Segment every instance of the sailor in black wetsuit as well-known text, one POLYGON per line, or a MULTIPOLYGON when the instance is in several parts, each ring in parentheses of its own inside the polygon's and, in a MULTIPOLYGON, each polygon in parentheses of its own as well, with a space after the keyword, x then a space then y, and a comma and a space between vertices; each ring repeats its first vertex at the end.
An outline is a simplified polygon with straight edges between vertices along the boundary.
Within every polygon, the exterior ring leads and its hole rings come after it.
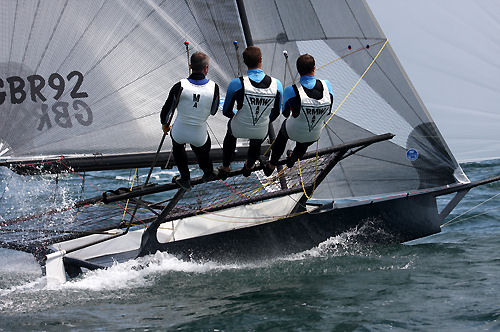
POLYGON ((209 66, 209 57, 200 51, 191 55, 191 65, 192 73, 187 79, 183 79, 172 87, 160 115, 163 130, 166 134, 170 130, 167 120, 177 108, 177 116, 171 129, 172 151, 180 176, 174 177, 173 181, 185 189, 189 190, 191 186, 187 155, 185 149, 185 144, 189 143, 197 158, 200 167, 204 173, 204 180, 209 181, 216 178, 210 156, 211 141, 207 131, 207 126, 206 122, 209 115, 216 115, 219 103, 219 86, 206 78, 209 66))
POLYGON ((275 141, 272 147, 272 153, 270 161, 264 167, 264 172, 267 177, 271 175, 285 149, 288 139, 290 139, 296 142, 294 150, 287 153, 287 167, 291 168, 298 159, 302 158, 308 147, 319 139, 321 134, 326 116, 331 113, 334 96, 330 82, 326 80, 319 80, 314 77, 315 73, 315 61, 313 57, 307 53, 298 57, 296 64, 298 72, 300 75, 300 83, 285 88, 283 108, 282 114, 287 118, 283 123, 275 141))
POLYGON ((223 114, 230 119, 228 123, 228 128, 223 145, 223 163, 218 172, 222 177, 230 171, 230 165, 236 146, 237 137, 251 139, 246 162, 243 171, 244 176, 249 176, 255 161, 259 158, 261 145, 268 133, 269 122, 274 121, 279 115, 283 88, 280 81, 265 74, 262 68, 262 55, 259 47, 249 46, 243 53, 244 62, 248 68, 248 75, 233 79, 229 84, 223 108, 223 114), (237 112, 233 110, 236 101, 237 112))

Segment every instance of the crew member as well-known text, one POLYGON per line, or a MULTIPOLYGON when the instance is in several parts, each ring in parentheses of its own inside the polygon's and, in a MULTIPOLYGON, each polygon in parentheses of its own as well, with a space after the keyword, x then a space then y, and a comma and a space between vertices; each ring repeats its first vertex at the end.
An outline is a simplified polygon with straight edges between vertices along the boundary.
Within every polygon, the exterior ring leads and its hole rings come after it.
POLYGON ((243 53, 243 60, 248 69, 248 75, 233 79, 229 84, 223 108, 223 114, 230 119, 223 145, 223 164, 219 169, 219 173, 223 179, 230 170, 230 166, 236 146, 237 138, 245 138, 250 140, 247 157, 242 175, 249 176, 256 160, 260 157, 261 145, 268 133, 269 123, 275 120, 279 115, 283 91, 282 82, 265 74, 262 68, 262 55, 259 47, 251 46, 245 49, 243 53), (233 110, 236 101, 237 112, 233 110))
POLYGON ((312 55, 304 54, 298 57, 296 64, 297 70, 300 76, 300 83, 285 87, 284 100, 282 114, 287 118, 283 123, 275 141, 272 147, 272 153, 270 161, 264 165, 264 172, 267 177, 271 175, 285 149, 288 139, 296 142, 294 150, 287 152, 287 167, 291 168, 298 159, 302 158, 308 147, 319 139, 322 131, 323 125, 327 115, 331 113, 334 96, 330 82, 326 80, 320 80, 315 78, 315 61, 312 55))
POLYGON ((163 132, 168 133, 170 129, 169 120, 177 108, 177 116, 171 128, 172 150, 180 175, 173 178, 174 182, 188 191, 191 187, 188 160, 184 144, 189 143, 196 156, 199 166, 204 173, 203 180, 208 181, 215 179, 217 175, 214 171, 212 161, 210 157, 211 140, 207 130, 207 118, 211 115, 216 115, 219 103, 219 88, 217 84, 206 78, 209 68, 209 57, 201 52, 194 52, 190 58, 192 74, 187 79, 183 79, 172 87, 160 115, 163 132))

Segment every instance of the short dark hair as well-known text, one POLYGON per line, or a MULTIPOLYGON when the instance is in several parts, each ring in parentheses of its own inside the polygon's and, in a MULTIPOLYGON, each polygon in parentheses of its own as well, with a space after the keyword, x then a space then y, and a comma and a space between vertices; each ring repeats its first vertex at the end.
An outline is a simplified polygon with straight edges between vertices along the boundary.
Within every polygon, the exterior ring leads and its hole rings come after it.
POLYGON ((205 53, 201 52, 197 52, 193 53, 190 60, 191 64, 191 70, 194 72, 201 72, 205 66, 209 65, 209 58, 205 53))
POLYGON ((243 53, 243 59, 248 68, 253 68, 257 67, 261 59, 262 55, 260 48, 255 46, 250 46, 245 49, 243 53))
POLYGON ((303 76, 312 73, 313 70, 315 66, 315 62, 314 57, 308 54, 303 54, 298 57, 296 63, 297 70, 299 74, 299 75, 303 76))

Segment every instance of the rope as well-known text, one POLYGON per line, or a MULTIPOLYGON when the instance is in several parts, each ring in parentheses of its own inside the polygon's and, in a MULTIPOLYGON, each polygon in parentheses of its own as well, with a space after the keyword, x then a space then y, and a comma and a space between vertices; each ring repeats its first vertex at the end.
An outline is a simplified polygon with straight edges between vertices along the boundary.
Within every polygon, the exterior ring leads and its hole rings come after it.
POLYGON ((217 137, 212 129, 208 123, 207 121, 207 125, 212 134, 212 135, 215 139, 221 149, 223 149, 223 147, 220 143, 217 137))
MULTIPOLYGON (((94 188, 99 192, 102 193, 102 191, 96 186, 91 183, 90 183, 82 176, 77 172, 72 169, 72 168, 68 166, 62 161, 64 157, 62 156, 61 156, 58 161, 58 162, 66 168, 72 173, 75 174, 81 178, 82 178, 83 181, 87 183, 94 188)), ((119 206, 121 208, 127 213, 131 215, 136 219, 141 222, 145 224, 141 219, 137 217, 133 214, 129 212, 126 208, 120 205, 119 203, 115 202, 115 204, 119 206)))
POLYGON ((487 202, 495 198, 500 195, 500 193, 497 193, 497 194, 482 202, 471 208, 459 215, 445 223, 446 224, 441 225, 441 228, 469 219, 475 217, 479 216, 486 213, 486 212, 491 210, 498 209, 498 208, 489 209, 482 213, 454 222, 453 221, 461 217, 471 211, 482 205, 487 202))
POLYGON ((299 174, 300 174, 301 185, 305 196, 306 196, 307 199, 310 199, 314 193, 316 187, 317 171, 318 162, 317 164, 318 157, 319 145, 319 140, 315 142, 317 143, 316 155, 315 162, 316 160, 315 169, 315 175, 313 184, 313 188, 311 194, 311 196, 308 195, 305 189, 304 184, 301 168, 300 159, 298 159, 299 174))
MULTIPOLYGON (((372 47, 378 45, 384 42, 383 46, 381 48, 373 60, 358 80, 353 87, 342 101, 332 114, 324 124, 322 128, 324 128, 335 114, 345 102, 350 95, 357 86, 364 76, 368 71, 379 56, 382 51, 385 47, 389 40, 384 41, 380 41, 369 46, 372 47)), ((348 53, 333 60, 317 68, 316 70, 319 70, 344 58, 366 49, 366 47, 362 47, 352 52, 348 53)), ((276 140, 276 137, 263 154, 266 156, 276 140)), ((286 68, 285 70, 285 76, 286 74, 286 68)))
MULTIPOLYGON (((135 170, 134 177, 132 179, 130 190, 132 190, 137 175, 138 169, 137 167, 135 170)), ((123 223, 126 214, 126 210, 128 207, 128 206, 130 199, 127 199, 124 212, 123 213, 122 217, 122 221, 123 223)))
POLYGON ((349 92, 344 98, 342 101, 324 124, 322 128, 324 128, 332 118, 335 114, 345 102, 366 74, 375 62, 389 41, 387 39, 375 57, 358 80, 353 87, 349 92))
MULTIPOLYGON (((331 64, 343 58, 361 51, 366 49, 368 47, 362 47, 356 50, 339 57, 323 65, 316 69, 317 70, 318 70, 331 64)), ((385 41, 383 41, 383 40, 371 45, 369 46, 372 47, 380 44, 385 41)))
POLYGON ((252 217, 239 217, 219 214, 211 212, 207 212, 203 215, 199 215, 204 219, 217 222, 228 223, 243 223, 243 224, 251 222, 250 219, 256 219, 261 218, 261 220, 254 221, 256 225, 257 224, 276 221, 288 218, 290 218, 307 213, 310 211, 305 210, 297 213, 278 216, 258 217, 250 218, 252 217), (250 220, 248 221, 238 221, 220 220, 220 217, 231 218, 242 220, 250 220), (211 215, 217 216, 217 218, 211 218, 206 216, 211 215))

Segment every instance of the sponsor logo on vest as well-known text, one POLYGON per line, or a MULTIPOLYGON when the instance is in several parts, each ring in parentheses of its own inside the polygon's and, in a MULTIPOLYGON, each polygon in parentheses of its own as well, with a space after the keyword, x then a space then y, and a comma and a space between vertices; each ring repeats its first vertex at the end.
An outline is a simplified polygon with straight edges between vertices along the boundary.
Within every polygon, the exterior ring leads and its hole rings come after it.
POLYGON ((193 100, 194 104, 193 107, 196 108, 197 108, 197 106, 200 100, 200 94, 194 94, 193 92, 193 100))
POLYGON ((245 97, 249 106, 251 112, 253 124, 255 126, 267 109, 274 103, 275 97, 273 96, 265 96, 246 94, 245 97))
POLYGON ((329 104, 328 106, 316 107, 302 107, 303 113, 305 116, 308 123, 309 131, 310 132, 312 131, 324 116, 329 111, 330 107, 329 104))

